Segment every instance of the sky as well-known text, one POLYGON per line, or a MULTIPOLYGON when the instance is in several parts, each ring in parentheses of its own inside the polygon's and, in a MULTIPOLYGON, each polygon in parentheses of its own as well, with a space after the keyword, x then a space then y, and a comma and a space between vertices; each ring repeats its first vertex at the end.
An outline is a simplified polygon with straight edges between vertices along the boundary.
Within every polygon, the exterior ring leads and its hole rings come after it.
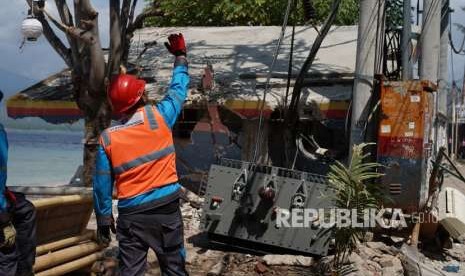
MULTIPOLYGON (((6 90, 10 94, 24 88, 57 72, 65 68, 64 63, 51 47, 43 36, 36 43, 26 43, 23 49, 19 49, 21 44, 22 38, 20 30, 22 20, 26 17, 27 7, 25 0, 0 0, 1 1, 8 1, 9 5, 3 5, 0 11, 0 89, 6 90)), ((108 45, 109 21, 108 15, 109 11, 109 0, 93 0, 92 3, 100 15, 100 27, 102 43, 104 47, 108 45)), ((452 23, 460 23, 465 25, 465 12, 461 9, 465 4, 465 0, 451 0, 451 6, 455 11, 452 15, 452 23)), ((463 79, 465 64, 465 56, 454 56, 454 70, 455 74, 454 79, 461 81, 463 79)), ((454 42, 457 46, 462 42, 464 34, 459 31, 457 27, 453 24, 452 33, 454 42)), ((54 1, 48 0, 47 9, 57 17, 54 1)), ((143 7, 144 1, 140 0, 137 8, 139 12, 143 7)), ((58 30, 56 34, 61 34, 58 30)), ((68 0, 69 4, 73 2, 68 0)))
MULTIPOLYGON (((20 50, 20 46, 22 41, 21 24, 27 14, 28 7, 25 0, 0 0, 4 2, 8 1, 8 5, 2 5, 0 12, 0 89, 4 89, 2 85, 8 87, 6 90, 19 89, 25 88, 34 82, 39 81, 65 68, 65 65, 61 59, 54 51, 43 36, 33 43, 29 42, 20 50)), ((108 36, 109 30, 109 0, 92 0, 93 7, 99 12, 99 27, 101 34, 102 46, 107 48, 109 40, 108 36)), ((51 14, 58 18, 54 1, 48 0, 46 5, 51 14)), ((141 0, 138 3, 136 14, 142 10, 145 1, 141 0)), ((63 38, 65 36, 59 31, 55 32, 63 38)), ((73 1, 68 0, 71 9, 73 1)), ((5 91, 9 94, 13 93, 10 91, 5 91)))

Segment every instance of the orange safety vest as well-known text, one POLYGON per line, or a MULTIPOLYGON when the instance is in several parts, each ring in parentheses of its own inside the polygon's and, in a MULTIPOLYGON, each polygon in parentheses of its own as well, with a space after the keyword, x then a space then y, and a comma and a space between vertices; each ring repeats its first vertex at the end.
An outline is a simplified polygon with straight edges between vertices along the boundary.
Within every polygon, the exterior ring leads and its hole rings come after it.
POLYGON ((178 179, 176 169, 174 144, 171 130, 155 106, 147 105, 137 110, 134 114, 124 125, 120 125, 108 128, 102 134, 100 138, 100 143, 103 147, 111 163, 114 175, 118 199, 130 198, 168 184, 175 183, 178 179))

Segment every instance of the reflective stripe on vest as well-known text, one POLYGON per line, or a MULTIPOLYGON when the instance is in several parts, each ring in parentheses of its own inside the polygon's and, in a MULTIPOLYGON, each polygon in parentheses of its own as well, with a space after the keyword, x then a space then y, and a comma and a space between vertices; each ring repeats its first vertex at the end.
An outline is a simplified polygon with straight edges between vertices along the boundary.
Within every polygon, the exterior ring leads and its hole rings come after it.
POLYGON ((117 190, 118 198, 130 198, 144 193, 159 187, 176 182, 178 179, 176 171, 175 158, 175 150, 171 130, 165 122, 164 119, 155 107, 148 105, 137 110, 132 117, 125 124, 112 127, 105 130, 101 136, 100 142, 111 162, 117 190))
POLYGON ((155 151, 149 154, 140 157, 123 164, 117 167, 114 167, 113 170, 115 174, 120 174, 133 168, 142 165, 142 164, 156 160, 167 155, 175 152, 175 150, 174 146, 170 146, 161 150, 155 151))

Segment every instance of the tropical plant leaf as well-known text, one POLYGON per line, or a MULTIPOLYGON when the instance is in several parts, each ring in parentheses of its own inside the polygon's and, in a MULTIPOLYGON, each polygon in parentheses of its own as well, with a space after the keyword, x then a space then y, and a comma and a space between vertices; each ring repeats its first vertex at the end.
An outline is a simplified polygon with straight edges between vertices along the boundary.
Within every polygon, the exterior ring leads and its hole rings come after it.
MULTIPOLYGON (((352 153, 350 162, 347 166, 337 161, 331 165, 327 175, 329 185, 334 194, 330 196, 337 208, 355 209, 357 214, 363 216, 364 210, 370 208, 379 208, 383 201, 382 194, 378 185, 374 184, 375 180, 383 176, 378 170, 383 167, 381 164, 373 162, 364 162, 371 155, 366 152, 366 147, 373 144, 362 144, 353 146, 352 153)), ((340 269, 345 262, 344 258, 348 256, 356 249, 357 245, 366 232, 366 229, 361 228, 343 227, 338 227, 334 226, 331 230, 335 240, 335 249, 336 253, 333 261, 333 265, 336 269, 340 269)))

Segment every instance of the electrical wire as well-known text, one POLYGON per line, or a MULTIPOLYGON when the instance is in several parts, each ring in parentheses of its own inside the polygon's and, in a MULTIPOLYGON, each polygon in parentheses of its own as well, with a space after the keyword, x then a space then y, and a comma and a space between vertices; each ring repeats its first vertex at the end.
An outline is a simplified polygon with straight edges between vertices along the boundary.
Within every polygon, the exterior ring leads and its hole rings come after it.
POLYGON ((455 54, 463 54, 463 53, 465 49, 465 34, 459 48, 456 47, 453 42, 452 37, 452 17, 450 12, 449 14, 449 23, 450 21, 449 28, 449 33, 448 33, 450 45, 452 50, 455 54))
POLYGON ((294 19, 293 29, 292 27, 291 46, 289 59, 288 76, 286 90, 286 92, 284 102, 284 110, 288 109, 287 108, 289 94, 291 82, 292 75, 293 59, 294 51, 295 33, 296 23, 294 19))
POLYGON ((253 156, 251 163, 253 164, 257 161, 258 151, 262 137, 263 133, 263 127, 264 109, 266 101, 266 96, 270 89, 270 83, 272 75, 281 47, 287 26, 290 13, 294 0, 288 0, 287 8, 285 14, 280 35, 280 36, 276 44, 275 52, 273 58, 267 77, 264 91, 260 109, 259 123, 253 156))

